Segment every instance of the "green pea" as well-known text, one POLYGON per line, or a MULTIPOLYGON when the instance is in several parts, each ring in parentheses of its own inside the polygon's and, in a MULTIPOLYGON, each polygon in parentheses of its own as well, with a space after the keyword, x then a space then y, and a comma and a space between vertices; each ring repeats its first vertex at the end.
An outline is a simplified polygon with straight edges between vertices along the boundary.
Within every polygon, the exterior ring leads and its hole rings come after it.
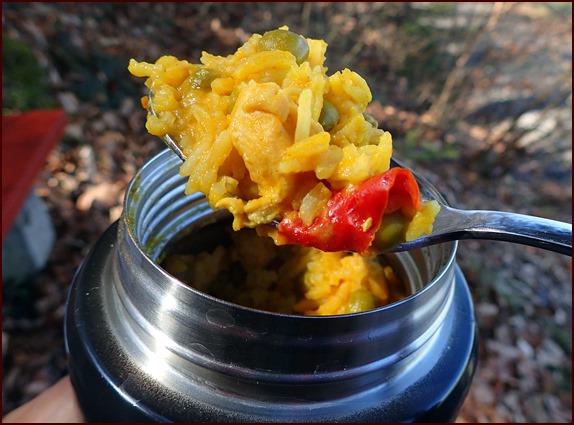
POLYGON ((319 122, 326 132, 330 131, 335 126, 339 119, 339 114, 337 109, 330 101, 324 100, 322 109, 319 118, 319 122))
POLYGON ((373 243, 374 247, 392 247, 404 241, 404 235, 406 227, 408 223, 408 219, 399 212, 386 215, 385 216, 382 223, 375 236, 373 243))
POLYGON ((376 306, 375 298, 370 292, 363 288, 361 288, 353 292, 350 297, 346 309, 346 313, 356 313, 370 310, 375 308, 376 306))
POLYGON ((304 37, 288 30, 278 29, 266 32, 265 32, 259 41, 257 47, 258 51, 266 51, 281 50, 290 52, 295 56, 297 65, 302 63, 309 57, 309 46, 304 37))
POLYGON ((211 90, 211 82, 219 77, 219 73, 211 68, 201 67, 194 72, 190 74, 187 80, 187 83, 191 89, 207 90, 207 91, 211 90))

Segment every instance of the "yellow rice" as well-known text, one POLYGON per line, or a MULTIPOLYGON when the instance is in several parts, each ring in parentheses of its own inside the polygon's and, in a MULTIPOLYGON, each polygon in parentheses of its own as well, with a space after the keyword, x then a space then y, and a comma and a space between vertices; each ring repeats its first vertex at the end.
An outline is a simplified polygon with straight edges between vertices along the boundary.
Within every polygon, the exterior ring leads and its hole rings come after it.
POLYGON ((175 250, 167 255, 161 264, 168 272, 198 290, 224 300, 255 309, 287 314, 320 315, 333 315, 355 313, 383 306, 401 299, 408 295, 405 285, 390 265, 381 258, 366 257, 355 253, 323 252, 316 249, 292 245, 276 246, 270 238, 262 238, 251 229, 242 229, 238 231, 231 231, 231 243, 227 245, 220 244, 214 251, 191 254, 175 250))

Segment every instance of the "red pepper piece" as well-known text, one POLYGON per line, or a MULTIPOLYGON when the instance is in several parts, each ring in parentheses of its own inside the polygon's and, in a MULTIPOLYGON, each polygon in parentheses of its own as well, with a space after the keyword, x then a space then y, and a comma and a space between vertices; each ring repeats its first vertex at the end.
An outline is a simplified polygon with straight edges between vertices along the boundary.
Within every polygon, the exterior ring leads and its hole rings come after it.
POLYGON ((384 214, 392 213, 400 210, 405 215, 412 217, 421 207, 419 189, 415 179, 411 172, 407 169, 395 167, 383 173, 373 177, 353 188, 335 192, 325 207, 310 225, 304 224, 297 211, 287 214, 278 225, 279 235, 288 243, 314 247, 326 252, 345 251, 352 251, 363 253, 369 248, 381 223, 384 214))

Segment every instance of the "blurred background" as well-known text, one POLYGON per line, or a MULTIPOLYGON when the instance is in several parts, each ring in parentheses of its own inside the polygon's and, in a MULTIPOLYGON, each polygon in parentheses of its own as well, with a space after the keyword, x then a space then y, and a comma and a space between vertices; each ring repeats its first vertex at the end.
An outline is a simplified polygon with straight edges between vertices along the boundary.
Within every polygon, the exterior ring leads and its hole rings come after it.
MULTIPOLYGON (((463 208, 505 210, 572 222, 572 3, 471 2, 437 3, 350 2, 274 3, 79 3, 2 3, 2 115, 40 109, 64 109, 68 120, 61 137, 47 155, 34 180, 33 193, 46 207, 55 235, 44 265, 38 270, 25 269, 4 278, 6 243, 3 247, 2 318, 3 338, 2 406, 4 415, 44 390, 67 372, 62 325, 68 288, 81 261, 106 228, 121 215, 124 192, 134 172, 163 147, 162 142, 146 133, 140 99, 145 93, 143 81, 130 75, 126 68, 130 58, 152 62, 165 53, 198 63, 202 50, 223 56, 232 53, 251 35, 286 25, 307 37, 324 39, 329 45, 327 53, 329 73, 348 67, 365 77, 374 95, 368 111, 393 135, 395 155, 432 181, 453 205, 463 208)), ((457 258, 474 296, 480 339, 478 370, 457 422, 572 422, 572 257, 520 245, 490 241, 461 241, 457 258)))

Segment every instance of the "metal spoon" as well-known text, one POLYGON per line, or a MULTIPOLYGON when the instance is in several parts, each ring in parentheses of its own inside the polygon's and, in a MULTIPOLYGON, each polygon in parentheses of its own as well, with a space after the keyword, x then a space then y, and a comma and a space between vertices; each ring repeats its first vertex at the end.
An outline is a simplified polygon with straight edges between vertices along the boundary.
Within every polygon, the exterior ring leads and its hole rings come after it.
MULTIPOLYGON (((169 149, 171 149, 182 161, 186 161, 186 157, 182 150, 172 138, 170 135, 166 134, 162 139, 169 149)), ((152 103, 152 94, 153 93, 149 92, 148 97, 148 102, 149 112, 156 117, 158 117, 158 115, 153 108, 152 103)))
MULTIPOLYGON (((428 181, 411 170, 419 185, 421 200, 425 202, 431 200, 435 200, 440 204, 441 208, 434 221, 432 233, 418 238, 389 248, 386 252, 394 252, 405 251, 455 240, 474 239, 507 241, 536 247, 563 254, 572 256, 572 224, 538 217, 508 212, 481 210, 463 210, 450 207, 438 191, 428 181)), ((165 135, 163 139, 167 146, 184 161, 186 156, 177 144, 169 135, 165 135)), ((391 166, 396 167, 409 168, 392 158, 391 166)), ((151 104, 151 93, 148 102, 151 114, 156 115, 151 104)))
MULTIPOLYGON (((572 224, 533 216, 509 212, 481 210, 463 210, 450 207, 436 189, 425 179, 411 170, 415 176, 420 190, 420 196, 423 201, 435 200, 440 204, 441 209, 435 218, 432 234, 424 235, 412 241, 403 243, 392 248, 391 251, 404 251, 454 240, 472 239, 495 240, 511 242, 532 246, 572 256, 572 224)), ((392 158, 391 166, 407 167, 396 160, 392 158)))

